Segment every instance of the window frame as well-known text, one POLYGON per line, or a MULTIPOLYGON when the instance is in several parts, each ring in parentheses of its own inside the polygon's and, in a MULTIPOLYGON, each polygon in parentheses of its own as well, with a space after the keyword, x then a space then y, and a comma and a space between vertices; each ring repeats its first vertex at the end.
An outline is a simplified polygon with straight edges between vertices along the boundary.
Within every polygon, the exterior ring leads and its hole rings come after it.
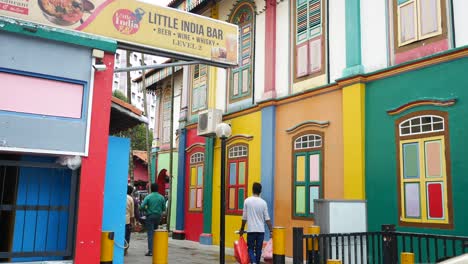
POLYGON ((325 182, 324 159, 325 155, 324 140, 324 132, 313 130, 308 130, 299 133, 292 137, 291 147, 292 151, 292 159, 291 166, 292 170, 291 187, 291 215, 292 219, 305 220, 315 219, 315 212, 310 214, 310 186, 319 186, 319 200, 324 198, 325 182), (296 198, 297 174, 296 165, 298 156, 305 156, 305 167, 306 171, 304 177, 305 179, 304 184, 300 184, 300 186, 305 186, 306 196, 306 202, 305 214, 296 214, 296 198), (320 146, 316 146, 298 149, 295 148, 296 140, 302 137, 311 135, 316 136, 320 136, 320 146), (310 177, 308 169, 310 165, 309 159, 311 155, 319 154, 319 181, 310 183, 310 177))
POLYGON ((245 5, 250 11, 251 19, 244 23, 235 24, 239 26, 239 37, 238 41, 239 57, 239 62, 238 67, 228 69, 228 87, 227 91, 228 95, 227 97, 229 105, 230 104, 252 97, 254 88, 254 81, 255 51, 256 15, 254 2, 246 1, 237 5, 229 16, 228 22, 233 24, 239 10, 242 10, 245 5), (243 40, 242 42, 243 34, 243 29, 248 26, 250 26, 250 31, 248 32, 250 40, 250 63, 243 65, 242 62, 242 56, 243 40), (244 72, 247 69, 249 75, 248 80, 248 90, 245 92, 242 91, 242 84, 244 72), (234 95, 234 74, 238 74, 238 94, 234 95))
MULTIPOLYGON (((400 226, 437 228, 446 229, 453 229, 453 207, 451 170, 450 147, 448 119, 448 113, 436 110, 427 110, 425 111, 420 111, 405 115, 395 120, 395 134, 396 138, 395 142, 396 146, 397 178, 398 200, 398 221, 400 226), (445 164, 441 165, 446 169, 442 173, 443 177, 436 180, 436 182, 442 181, 444 186, 443 193, 447 206, 443 205, 446 220, 432 220, 422 214, 427 212, 427 203, 428 199, 426 189, 426 187, 422 191, 421 186, 426 185, 426 183, 435 181, 432 179, 426 179, 425 172, 420 172, 419 180, 404 179, 403 174, 403 144, 414 143, 425 146, 426 141, 442 140, 443 145, 441 146, 445 160, 445 164), (415 118, 425 116, 435 116, 443 119, 444 131, 437 131, 426 133, 422 132, 418 134, 400 135, 400 125, 407 121, 415 118), (418 182, 420 194, 420 211, 421 217, 416 220, 409 217, 405 217, 405 211, 404 184, 409 182, 418 182)), ((422 158, 420 153, 418 157, 421 161, 422 158)), ((423 166, 420 162, 419 169, 423 166)), ((420 151, 425 149, 418 148, 420 151)))
POLYGON ((249 184, 248 180, 249 162, 249 145, 242 143, 236 143, 227 147, 227 168, 225 177, 226 177, 225 184, 226 182, 226 214, 231 215, 242 215, 243 209, 239 209, 239 198, 238 196, 240 187, 244 189, 244 198, 242 201, 242 206, 244 201, 248 196, 248 188, 249 184), (247 149, 246 155, 238 156, 231 158, 229 156, 230 151, 234 148, 239 146, 244 147, 247 149), (230 163, 236 163, 236 184, 230 184, 230 163), (239 165, 241 162, 245 162, 245 167, 244 184, 239 184, 239 165), (230 200, 230 196, 229 194, 230 188, 235 188, 235 209, 229 209, 230 200))
MULTIPOLYGON (((329 12, 326 8, 326 0, 320 0, 321 16, 321 20, 320 33, 312 35, 309 34, 311 30, 309 26, 309 20, 307 20, 307 30, 306 28, 307 35, 306 39, 298 42, 297 37, 297 4, 298 0, 293 0, 295 1, 291 1, 292 9, 293 10, 291 18, 292 19, 291 23, 292 27, 291 34, 292 46, 291 44, 292 52, 292 59, 293 65, 292 69, 293 83, 297 83, 306 80, 325 74, 326 71, 325 66, 327 58, 326 57, 326 47, 325 43, 326 35, 326 26, 327 22, 326 17, 326 12, 329 12), (320 54, 320 70, 312 70, 311 68, 310 47, 311 43, 318 41, 316 40, 320 40, 321 49, 320 54), (297 71, 298 69, 298 61, 297 59, 298 47, 306 45, 307 47, 307 73, 298 77, 297 71)), ((310 8, 308 3, 312 0, 306 0, 307 4, 307 12, 310 8)))
POLYGON ((191 82, 190 83, 191 87, 190 92, 190 110, 192 114, 196 114, 201 111, 206 110, 208 107, 208 96, 209 90, 208 92, 209 74, 209 66, 201 64, 197 64, 197 65, 193 65, 190 69, 191 82), (198 90, 203 88, 203 86, 204 86, 205 92, 205 103, 203 106, 197 105, 197 107, 194 107, 194 102, 195 102, 194 98, 196 89, 198 90), (198 76, 196 79, 195 76, 196 68, 198 66, 198 76), (199 75, 202 71, 202 67, 206 68, 204 69, 205 74, 203 75, 199 75), (205 78, 204 83, 204 85, 203 84, 198 84, 201 82, 202 78, 203 77, 205 78), (196 81, 198 85, 195 88, 195 86, 196 81))
POLYGON ((190 154, 189 159, 189 168, 188 191, 188 202, 187 206, 189 212, 203 212, 203 201, 204 197, 203 196, 204 188, 205 166, 204 161, 205 163, 205 153, 200 150, 195 150, 190 154), (195 207, 191 207, 191 192, 192 188, 196 190, 195 195, 195 199, 194 203, 195 207), (202 174, 202 178, 201 185, 197 184, 198 176, 198 168, 201 167, 202 174), (201 207, 197 207, 198 195, 198 189, 201 189, 202 196, 201 201, 201 207), (195 180, 195 185, 192 185, 192 172, 194 168, 197 173, 195 180), (191 159, 197 154, 201 155, 202 159, 195 160, 191 159))
POLYGON ((438 0, 438 7, 439 7, 437 11, 440 22, 440 27, 438 31, 430 34, 425 35, 420 37, 420 15, 419 0, 409 0, 403 3, 398 4, 398 0, 393 0, 393 9, 392 13, 393 21, 393 34, 395 53, 403 52, 435 42, 442 40, 447 38, 447 26, 448 22, 447 17, 447 12, 446 1, 442 0, 438 0), (415 15, 415 40, 408 41, 401 43, 400 27, 400 7, 408 4, 414 2, 416 6, 415 15))

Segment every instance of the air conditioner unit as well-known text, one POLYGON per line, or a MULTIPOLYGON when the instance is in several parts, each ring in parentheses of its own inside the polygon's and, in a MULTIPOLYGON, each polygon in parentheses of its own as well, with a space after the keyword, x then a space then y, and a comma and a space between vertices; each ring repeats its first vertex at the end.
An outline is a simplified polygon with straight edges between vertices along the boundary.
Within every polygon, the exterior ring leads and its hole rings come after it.
POLYGON ((197 135, 200 136, 210 136, 215 135, 215 130, 217 125, 222 122, 222 110, 216 109, 208 109, 208 110, 200 112, 198 116, 198 122, 197 135))

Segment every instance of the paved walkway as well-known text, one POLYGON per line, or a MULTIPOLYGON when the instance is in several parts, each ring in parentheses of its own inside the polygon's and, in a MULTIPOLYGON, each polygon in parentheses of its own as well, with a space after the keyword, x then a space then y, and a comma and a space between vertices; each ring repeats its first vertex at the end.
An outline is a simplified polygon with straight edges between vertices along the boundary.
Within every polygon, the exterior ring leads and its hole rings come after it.
MULTIPOLYGON (((169 241, 169 247, 168 262, 177 264, 182 263, 204 264, 215 263, 219 263, 219 246, 209 246, 198 244, 200 243, 184 240, 174 240, 170 238, 169 241)), ((152 258, 143 255, 147 252, 147 244, 146 233, 132 233, 131 241, 127 256, 125 258, 125 264, 152 264, 152 258)), ((233 256, 233 252, 232 248, 226 248, 226 258, 225 256, 226 263, 236 263, 235 259, 233 256)))

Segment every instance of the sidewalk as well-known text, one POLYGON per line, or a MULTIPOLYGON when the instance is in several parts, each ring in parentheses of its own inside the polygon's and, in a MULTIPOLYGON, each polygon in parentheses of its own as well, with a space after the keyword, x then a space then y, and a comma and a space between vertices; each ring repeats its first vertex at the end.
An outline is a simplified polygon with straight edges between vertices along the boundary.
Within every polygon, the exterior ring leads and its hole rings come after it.
MULTIPOLYGON (((196 242, 185 240, 174 240, 169 237, 169 246, 168 263, 189 263, 198 264, 219 263, 219 246, 212 246, 202 245, 196 242)), ((152 264, 152 258, 143 255, 147 252, 147 238, 146 233, 132 233, 130 247, 128 250, 128 255, 124 257, 125 264, 152 264)), ((225 263, 236 263, 235 259, 233 256, 233 248, 226 248, 225 252, 225 263)))

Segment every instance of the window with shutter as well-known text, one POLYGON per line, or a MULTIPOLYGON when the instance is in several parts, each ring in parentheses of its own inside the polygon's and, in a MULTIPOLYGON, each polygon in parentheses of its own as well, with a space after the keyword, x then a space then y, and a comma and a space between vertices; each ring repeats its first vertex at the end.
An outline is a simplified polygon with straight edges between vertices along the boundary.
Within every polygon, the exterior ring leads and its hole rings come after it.
POLYGON ((253 60, 254 28, 254 13, 253 4, 249 2, 242 2, 235 8, 230 20, 231 23, 239 25, 239 60, 238 67, 234 68, 230 71, 229 92, 229 97, 230 101, 236 101, 251 96, 252 86, 252 76, 251 74, 253 66, 253 60))
POLYGON ((442 34, 441 0, 397 0, 397 6, 398 36, 398 46, 401 47, 417 41, 437 36, 442 34))
POLYGON ((409 116, 400 118, 398 122, 397 145, 398 150, 397 153, 399 162, 398 181, 399 181, 400 223, 415 225, 433 224, 440 225, 448 225, 452 223, 451 215, 449 210, 451 210, 451 196, 449 184, 450 184, 449 158, 447 134, 447 116, 445 112, 434 111, 433 113, 418 115, 418 113, 414 113, 409 116))
POLYGON ((323 0, 296 0, 295 13, 295 67, 295 77, 300 78, 321 73, 322 73, 323 53, 322 37, 323 25, 323 0))
POLYGON ((203 188, 204 166, 204 152, 196 152, 190 156, 190 174, 189 189, 190 193, 189 198, 189 211, 201 211, 203 203, 203 188))
POLYGON ((293 214, 296 217, 314 217, 314 200, 319 199, 323 197, 323 175, 322 161, 323 137, 318 134, 308 133, 295 137, 292 143, 293 151, 293 198, 292 202, 293 214))
POLYGON ((191 102, 192 113, 195 113, 199 111, 207 108, 207 71, 208 69, 206 65, 200 65, 202 64, 193 66, 193 71, 192 78, 193 76, 192 85, 192 104, 191 102))
POLYGON ((226 176, 227 204, 226 212, 229 214, 242 214, 243 207, 244 201, 247 197, 248 175, 248 145, 239 144, 228 148, 228 171, 226 176))

